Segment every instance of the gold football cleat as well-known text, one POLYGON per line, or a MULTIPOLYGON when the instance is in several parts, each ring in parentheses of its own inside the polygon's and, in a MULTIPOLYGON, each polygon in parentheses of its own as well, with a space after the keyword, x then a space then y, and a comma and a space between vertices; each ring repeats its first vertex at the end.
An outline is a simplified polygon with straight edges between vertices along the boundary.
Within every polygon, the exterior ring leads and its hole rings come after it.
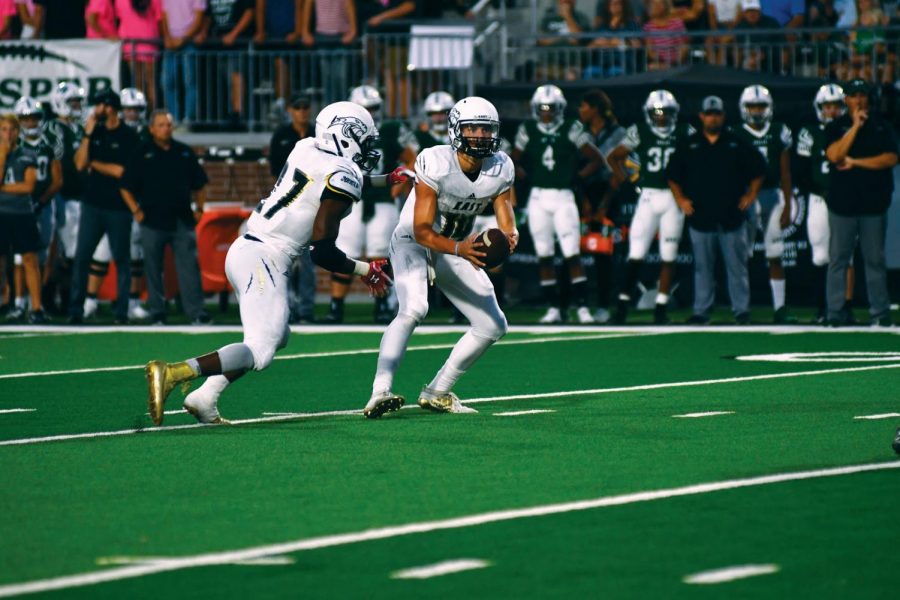
POLYGON ((426 387, 424 387, 417 402, 421 408, 435 412, 448 413, 478 413, 475 409, 466 406, 462 404, 458 396, 452 392, 435 392, 426 387))
POLYGON ((185 362, 170 364, 163 361, 155 360, 149 362, 145 368, 145 374, 148 384, 148 409, 153 422, 158 426, 162 424, 164 415, 164 406, 167 397, 177 385, 194 379, 197 375, 185 362))

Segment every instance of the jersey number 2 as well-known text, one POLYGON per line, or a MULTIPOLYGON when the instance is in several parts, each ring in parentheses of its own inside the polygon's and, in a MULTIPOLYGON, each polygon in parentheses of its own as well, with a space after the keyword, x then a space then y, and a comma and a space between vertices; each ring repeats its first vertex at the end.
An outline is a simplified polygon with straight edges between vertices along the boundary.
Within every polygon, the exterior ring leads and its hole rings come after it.
MULTIPOLYGON (((294 169, 293 178, 294 183, 284 196, 278 199, 276 203, 263 214, 264 218, 271 219, 277 212, 293 203, 310 181, 307 175, 299 169, 294 169)), ((263 204, 261 203, 258 208, 258 212, 262 211, 263 204)))

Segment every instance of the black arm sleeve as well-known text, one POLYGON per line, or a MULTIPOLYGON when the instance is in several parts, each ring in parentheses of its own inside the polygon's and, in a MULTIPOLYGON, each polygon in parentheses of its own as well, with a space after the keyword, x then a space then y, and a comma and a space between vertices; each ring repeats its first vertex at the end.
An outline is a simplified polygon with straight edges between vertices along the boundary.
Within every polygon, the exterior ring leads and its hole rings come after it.
POLYGON ((310 254, 313 261, 316 265, 332 272, 350 275, 354 274, 354 265, 341 250, 336 247, 336 238, 328 238, 320 240, 312 241, 310 248, 310 254))

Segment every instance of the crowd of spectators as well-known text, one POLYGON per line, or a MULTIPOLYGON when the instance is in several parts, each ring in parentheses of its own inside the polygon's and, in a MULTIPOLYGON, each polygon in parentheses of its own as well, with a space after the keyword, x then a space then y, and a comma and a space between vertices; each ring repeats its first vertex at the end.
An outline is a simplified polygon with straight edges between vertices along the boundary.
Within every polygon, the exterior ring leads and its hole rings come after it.
POLYGON ((541 16, 537 46, 556 50, 577 49, 577 59, 555 51, 545 55, 552 62, 568 64, 564 70, 550 64, 546 67, 567 78, 576 79, 669 68, 678 65, 697 62, 778 73, 845 80, 856 76, 890 86, 895 80, 898 48, 885 28, 900 25, 900 3, 878 0, 673 0, 598 0, 593 20, 576 8, 574 0, 555 0, 541 16))

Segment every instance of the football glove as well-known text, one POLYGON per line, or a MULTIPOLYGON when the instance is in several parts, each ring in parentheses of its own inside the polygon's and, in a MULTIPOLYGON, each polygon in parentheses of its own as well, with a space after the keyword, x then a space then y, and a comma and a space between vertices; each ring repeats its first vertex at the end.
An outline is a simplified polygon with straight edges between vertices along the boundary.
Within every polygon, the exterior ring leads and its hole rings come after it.
POLYGON ((369 272, 364 276, 360 277, 369 289, 371 294, 376 297, 383 297, 387 295, 389 287, 393 286, 393 273, 388 259, 378 259, 369 262, 369 272))
POLYGON ((387 175, 388 185, 394 185, 411 180, 415 183, 416 179, 415 172, 404 166, 396 167, 391 173, 387 175))

